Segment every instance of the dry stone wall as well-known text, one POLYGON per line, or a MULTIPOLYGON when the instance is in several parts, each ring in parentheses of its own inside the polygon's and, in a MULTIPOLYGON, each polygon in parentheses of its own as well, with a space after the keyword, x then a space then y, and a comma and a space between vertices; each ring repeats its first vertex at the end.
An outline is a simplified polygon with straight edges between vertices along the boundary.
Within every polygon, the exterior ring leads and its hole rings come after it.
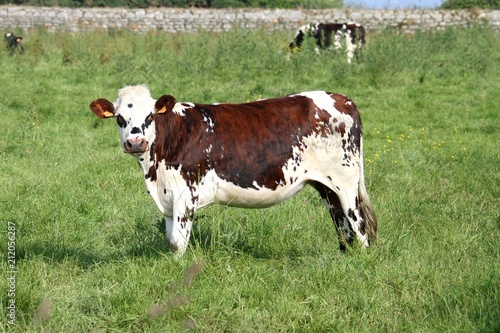
POLYGON ((388 27, 393 27, 409 33, 418 29, 423 30, 443 29, 448 26, 466 26, 481 22, 487 22, 496 28, 500 28, 500 11, 490 10, 373 10, 339 9, 308 10, 292 9, 197 9, 161 8, 134 9, 122 8, 73 8, 10 6, 0 6, 0 26, 4 31, 17 28, 29 30, 38 26, 45 26, 49 31, 62 30, 74 32, 91 29, 96 30, 127 29, 140 32, 156 31, 179 32, 196 32, 201 30, 218 32, 235 28, 274 30, 294 30, 302 24, 313 21, 334 22, 354 21, 363 24, 369 30, 378 30, 388 27))

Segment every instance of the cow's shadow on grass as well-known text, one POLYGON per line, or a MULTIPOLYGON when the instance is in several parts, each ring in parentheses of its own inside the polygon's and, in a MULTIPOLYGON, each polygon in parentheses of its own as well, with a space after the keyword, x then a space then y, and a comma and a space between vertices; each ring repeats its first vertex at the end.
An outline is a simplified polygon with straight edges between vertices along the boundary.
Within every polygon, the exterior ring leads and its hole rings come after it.
POLYGON ((16 258, 19 262, 24 260, 29 261, 33 260, 34 258, 43 257, 43 261, 62 263, 66 261, 72 261, 76 263, 78 267, 85 269, 104 262, 108 262, 111 260, 107 255, 93 251, 80 247, 67 246, 44 242, 36 242, 38 243, 27 244, 16 249, 16 258))
POLYGON ((258 233, 244 226, 249 223, 249 217, 243 214, 238 216, 232 216, 229 221, 214 223, 213 219, 201 213, 195 217, 192 233, 190 239, 189 246, 196 249, 200 249, 204 252, 209 253, 219 253, 230 256, 239 254, 249 256, 258 259, 269 259, 285 257, 292 260, 299 257, 303 254, 297 247, 293 246, 283 248, 271 246, 272 235, 269 230, 260 229, 258 233))
MULTIPOLYGON (((169 248, 165 240, 164 233, 160 234, 157 227, 160 223, 164 224, 163 220, 156 222, 156 225, 144 227, 144 225, 138 223, 127 239, 126 244, 118 246, 113 245, 107 246, 88 247, 86 242, 75 242, 71 244, 58 243, 51 240, 35 241, 24 243, 18 242, 16 249, 16 260, 21 261, 30 261, 36 258, 42 257, 43 261, 62 263, 68 261, 75 263, 78 267, 85 269, 115 261, 119 258, 147 257, 151 258, 160 257, 164 257, 169 254, 169 248)), ((112 242, 114 238, 120 240, 120 235, 109 234, 107 237, 112 242)))
MULTIPOLYGON (((34 257, 42 256, 46 261, 59 262, 72 261, 84 269, 116 261, 120 257, 130 257, 162 258, 171 255, 166 235, 165 220, 161 218, 151 224, 146 225, 138 223, 129 238, 128 244, 118 249, 112 246, 100 251, 95 248, 86 248, 85 243, 65 244, 59 244, 49 240, 33 242, 19 246, 16 250, 16 260, 30 260, 34 257)), ((300 257, 302 253, 293 247, 279 250, 266 247, 258 246, 252 242, 245 230, 238 229, 230 223, 222 224, 215 227, 205 220, 207 216, 202 213, 196 215, 188 247, 194 249, 200 250, 205 253, 224 253, 231 255, 239 253, 259 259, 270 259, 285 256, 291 259, 300 257)), ((120 235, 109 235, 110 239, 114 237, 119 239, 120 235)))
MULTIPOLYGON (((237 227, 230 222, 226 223, 221 223, 216 226, 210 224, 210 218, 202 212, 199 212, 194 218, 192 231, 189 241, 188 249, 196 249, 206 253, 226 252, 229 254, 239 253, 248 255, 260 259, 270 259, 280 255, 280 253, 276 253, 269 249, 259 248, 252 243, 245 231, 237 227)), ((166 232, 165 221, 162 219, 157 221, 156 226, 158 233, 162 235, 162 240, 164 247, 164 251, 169 252, 166 236, 166 232)), ((286 255, 289 256, 295 256, 297 255, 292 248, 286 255)), ((148 248, 144 254, 147 255, 151 248, 148 248)))
MULTIPOLYGON (((215 254, 228 255, 240 254, 247 255, 256 259, 269 259, 285 257, 292 260, 304 256, 304 247, 297 243, 291 242, 285 246, 273 246, 272 226, 260 229, 258 234, 245 227, 249 222, 250 217, 245 214, 235 214, 227 221, 222 222, 215 219, 208 213, 201 211, 196 214, 193 220, 193 226, 189 241, 188 250, 193 249, 198 250, 209 255, 215 254)), ((163 218, 156 221, 154 225, 156 235, 153 243, 140 241, 148 236, 150 231, 142 230, 143 234, 137 234, 138 242, 143 244, 130 249, 129 254, 135 256, 164 256, 171 253, 166 236, 166 228, 164 219, 163 218)))
MULTIPOLYGON (((259 251, 251 244, 246 236, 240 232, 234 232, 230 224, 220 225, 216 227, 211 225, 205 220, 209 218, 202 212, 194 216, 192 232, 190 236, 188 248, 199 249, 206 253, 213 253, 221 251, 229 251, 233 253, 244 253, 260 259, 267 259, 272 257, 272 253, 266 253, 259 251)), ((169 251, 166 236, 166 230, 165 221, 162 219, 157 221, 156 226, 158 231, 163 237, 162 239, 166 248, 165 251, 169 251)))

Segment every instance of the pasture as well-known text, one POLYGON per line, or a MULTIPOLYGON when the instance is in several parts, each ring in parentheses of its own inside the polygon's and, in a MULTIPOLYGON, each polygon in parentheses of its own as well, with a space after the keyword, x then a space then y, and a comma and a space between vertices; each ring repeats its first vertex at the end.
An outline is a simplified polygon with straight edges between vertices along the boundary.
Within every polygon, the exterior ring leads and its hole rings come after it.
POLYGON ((345 55, 325 52, 316 57, 312 39, 287 62, 282 50, 294 38, 292 34, 236 30, 223 33, 175 34, 155 33, 140 35, 123 31, 77 33, 19 32, 24 38, 25 54, 13 55, 1 48, 0 139, 0 271, 1 331, 24 332, 498 332, 500 328, 500 112, 500 34, 485 26, 405 36, 389 31, 368 34, 363 63, 346 64, 345 55), (277 207, 251 210, 212 206, 198 212, 188 250, 182 259, 174 260, 168 252, 160 214, 144 189, 142 174, 134 159, 121 151, 115 122, 98 120, 87 107, 98 96, 114 101, 123 85, 146 83, 155 98, 167 93, 184 102, 242 102, 309 90, 325 90, 347 94, 361 111, 364 129, 365 175, 368 191, 379 221, 378 242, 366 251, 356 247, 345 254, 340 253, 334 226, 316 191, 309 188, 277 207), (15 245, 15 259, 10 253, 9 245, 15 245))

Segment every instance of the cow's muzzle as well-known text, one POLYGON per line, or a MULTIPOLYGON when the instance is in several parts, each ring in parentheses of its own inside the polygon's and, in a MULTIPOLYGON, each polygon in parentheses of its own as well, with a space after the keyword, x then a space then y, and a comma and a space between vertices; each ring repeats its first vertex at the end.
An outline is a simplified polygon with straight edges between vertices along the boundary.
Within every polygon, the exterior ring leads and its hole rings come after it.
POLYGON ((124 142, 124 149, 126 153, 134 154, 137 153, 142 153, 146 152, 148 148, 147 141, 143 138, 138 138, 134 139, 129 139, 124 142))

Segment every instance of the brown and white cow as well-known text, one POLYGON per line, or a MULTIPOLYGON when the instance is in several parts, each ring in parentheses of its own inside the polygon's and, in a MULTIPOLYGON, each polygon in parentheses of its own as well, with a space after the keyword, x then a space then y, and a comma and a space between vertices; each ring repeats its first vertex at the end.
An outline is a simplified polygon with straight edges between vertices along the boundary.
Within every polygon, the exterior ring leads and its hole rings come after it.
POLYGON ((119 127, 120 138, 124 152, 134 156, 143 170, 146 187, 158 208, 166 216, 166 235, 172 251, 181 256, 187 247, 195 211, 214 202, 237 207, 260 208, 277 204, 292 196, 309 184, 319 192, 329 211, 339 233, 341 250, 352 244, 355 236, 365 247, 376 237, 377 222, 365 188, 363 172, 363 147, 361 119, 356 106, 347 96, 321 91, 304 92, 284 97, 262 100, 241 104, 201 104, 178 102, 173 96, 164 95, 155 101, 146 86, 126 86, 119 91, 116 103, 101 98, 91 103, 90 108, 100 118, 115 118, 119 127))
POLYGON ((331 49, 340 50, 342 47, 342 38, 345 38, 345 46, 347 54, 347 62, 351 64, 353 57, 360 58, 363 46, 365 43, 365 28, 361 25, 355 22, 339 23, 322 23, 316 22, 314 23, 309 23, 300 27, 295 34, 294 41, 289 44, 289 50, 300 49, 303 42, 306 37, 314 37, 316 42, 316 53, 319 54, 321 49, 331 49), (334 36, 333 45, 332 44, 332 35, 334 36))

